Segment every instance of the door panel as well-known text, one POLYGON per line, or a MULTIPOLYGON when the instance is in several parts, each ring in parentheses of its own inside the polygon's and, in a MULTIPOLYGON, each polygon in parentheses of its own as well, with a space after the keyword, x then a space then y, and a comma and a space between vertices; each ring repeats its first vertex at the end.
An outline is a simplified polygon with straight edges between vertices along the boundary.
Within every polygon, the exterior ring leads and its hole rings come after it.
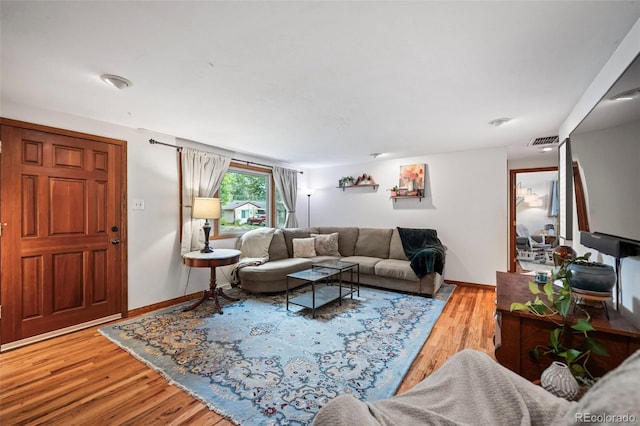
POLYGON ((0 256, 1 260, 0 291, 2 306, 1 344, 4 344, 120 313, 126 315, 126 244, 112 245, 109 240, 116 239, 126 243, 124 201, 125 142, 33 125, 13 126, 11 120, 3 120, 0 171, 2 178, 0 220, 7 223, 1 237, 0 256))
POLYGON ((74 180, 68 179, 49 178, 49 207, 48 211, 49 217, 49 236, 80 234, 85 234, 87 220, 86 215, 89 212, 83 207, 87 204, 85 198, 88 194, 85 181, 81 179, 74 180))

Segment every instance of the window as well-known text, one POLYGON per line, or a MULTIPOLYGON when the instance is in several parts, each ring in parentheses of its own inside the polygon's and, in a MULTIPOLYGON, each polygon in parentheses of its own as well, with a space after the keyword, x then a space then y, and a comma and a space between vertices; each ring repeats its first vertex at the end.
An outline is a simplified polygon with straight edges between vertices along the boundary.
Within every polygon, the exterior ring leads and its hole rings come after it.
POLYGON ((244 165, 232 162, 230 167, 222 181, 218 193, 221 203, 222 212, 213 236, 221 237, 241 234, 249 230, 267 226, 284 226, 286 211, 273 182, 271 170, 266 168, 244 165))

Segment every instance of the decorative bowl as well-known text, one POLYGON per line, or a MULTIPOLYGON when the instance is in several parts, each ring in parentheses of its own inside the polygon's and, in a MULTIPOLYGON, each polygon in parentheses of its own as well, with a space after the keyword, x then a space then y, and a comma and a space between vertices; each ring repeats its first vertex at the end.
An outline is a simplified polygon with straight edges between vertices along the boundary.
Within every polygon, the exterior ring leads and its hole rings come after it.
POLYGON ((596 292, 610 292, 616 283, 616 273, 612 266, 600 263, 593 262, 591 263, 576 263, 569 265, 568 269, 571 273, 569 280, 571 286, 579 289, 596 292))

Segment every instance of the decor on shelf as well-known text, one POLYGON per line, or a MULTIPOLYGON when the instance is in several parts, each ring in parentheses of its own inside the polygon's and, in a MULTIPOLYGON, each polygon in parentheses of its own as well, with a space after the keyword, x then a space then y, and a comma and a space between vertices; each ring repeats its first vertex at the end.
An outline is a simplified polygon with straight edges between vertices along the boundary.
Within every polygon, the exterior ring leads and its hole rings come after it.
POLYGON ((525 188, 523 187, 521 182, 518 182, 516 186, 516 196, 518 199, 522 199, 531 189, 529 188, 525 188))
POLYGON ((418 191, 424 191, 425 185, 425 176, 426 164, 412 164, 410 165, 406 165, 400 166, 399 181, 399 187, 406 190, 408 196, 418 196, 418 191))
POLYGON ((398 196, 398 191, 399 189, 397 185, 396 185, 389 189, 391 198, 392 197, 394 197, 398 196))
POLYGON ((358 177, 356 180, 355 185, 375 185, 376 183, 372 176, 366 174, 362 174, 364 175, 358 177))
POLYGON ((355 179, 352 177, 344 177, 339 180, 339 184, 338 188, 344 190, 346 188, 371 187, 375 192, 379 186, 375 181, 372 176, 365 173, 355 179))
POLYGON ((205 237, 204 248, 200 251, 203 253, 212 253, 213 249, 209 245, 209 239, 211 227, 207 219, 219 219, 221 216, 221 209, 220 200, 217 198, 213 198, 195 197, 193 202, 192 211, 192 218, 197 219, 205 219, 205 222, 203 226, 205 237))
POLYGON ((547 368, 543 372, 540 381, 541 386, 546 390, 559 397, 569 400, 573 400, 578 394, 580 390, 580 385, 572 374, 567 365, 561 362, 555 361, 547 368))
POLYGON ((536 194, 538 193, 533 193, 531 188, 528 188, 526 193, 523 197, 523 199, 526 204, 531 207, 537 207, 542 206, 542 201, 538 195, 536 194))
MULTIPOLYGON (((534 193, 531 187, 527 188, 523 187, 521 182, 518 182, 515 188, 516 205, 520 205, 520 203, 524 201, 529 207, 539 207, 543 206, 543 199, 536 193, 534 193)), ((549 216, 557 216, 557 181, 552 181, 550 188, 550 201, 549 216)))
POLYGON ((355 181, 355 179, 351 176, 345 176, 347 177, 342 177, 339 181, 339 187, 342 187, 354 185, 355 181))
POLYGON ((397 202, 397 199, 418 199, 420 202, 424 197, 424 190, 410 191, 405 189, 399 188, 395 190, 395 191, 391 190, 390 198, 397 202))
POLYGON ((591 316, 584 308, 575 302, 570 281, 572 273, 570 266, 575 263, 588 261, 591 252, 582 256, 565 261, 551 276, 548 282, 540 289, 539 285, 533 282, 529 282, 529 289, 536 296, 534 300, 523 303, 513 302, 509 310, 527 311, 534 315, 551 319, 558 326, 550 332, 549 344, 545 346, 538 345, 530 350, 529 354, 535 361, 539 361, 541 354, 550 356, 555 360, 563 360, 576 378, 584 385, 589 385, 593 382, 594 378, 586 367, 592 353, 599 355, 608 355, 606 348, 598 341, 588 335, 596 329, 591 324, 591 316), (577 333, 583 335, 582 342, 576 347, 570 347, 571 335, 577 333), (577 307, 585 317, 578 317, 573 315, 577 307), (561 287, 556 287, 555 282, 560 282, 561 287))

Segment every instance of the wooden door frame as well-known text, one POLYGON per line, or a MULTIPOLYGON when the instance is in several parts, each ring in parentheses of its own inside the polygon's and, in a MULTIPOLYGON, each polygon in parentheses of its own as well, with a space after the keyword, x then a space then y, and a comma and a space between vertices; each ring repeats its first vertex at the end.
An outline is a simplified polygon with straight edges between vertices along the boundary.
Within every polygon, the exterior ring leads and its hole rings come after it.
POLYGON ((122 317, 128 317, 128 233, 127 210, 127 141, 115 139, 79 132, 32 123, 0 117, 0 125, 12 126, 24 129, 51 133, 59 135, 92 140, 95 141, 120 146, 122 152, 121 167, 122 172, 120 210, 119 214, 120 220, 120 225, 119 238, 121 247, 119 260, 121 265, 120 279, 121 285, 121 311, 122 317))
POLYGON ((508 267, 509 272, 516 272, 516 259, 517 255, 516 250, 516 187, 517 184, 516 177, 518 173, 529 173, 553 171, 558 171, 558 166, 550 166, 548 167, 513 169, 509 169, 509 251, 508 249, 509 255, 508 267))

